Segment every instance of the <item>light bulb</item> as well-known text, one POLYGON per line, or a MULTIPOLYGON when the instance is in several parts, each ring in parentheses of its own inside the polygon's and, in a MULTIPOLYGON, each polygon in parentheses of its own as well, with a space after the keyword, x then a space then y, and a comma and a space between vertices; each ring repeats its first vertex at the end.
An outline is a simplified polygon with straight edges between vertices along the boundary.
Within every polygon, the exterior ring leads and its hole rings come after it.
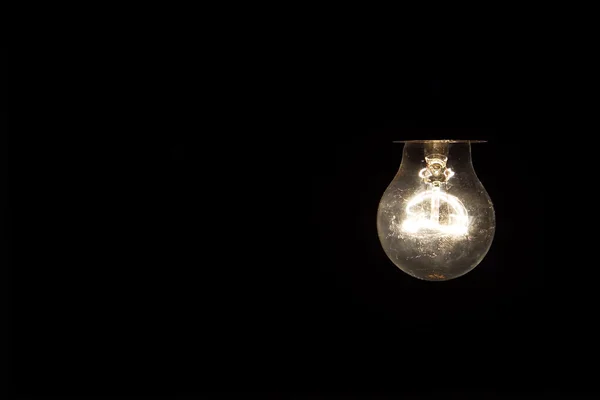
POLYGON ((432 281, 443 281, 459 277, 469 272, 481 262, 490 248, 495 233, 495 215, 493 205, 489 196, 476 174, 471 161, 471 143, 479 141, 459 140, 405 141, 401 165, 396 175, 385 191, 379 204, 377 219, 378 235, 385 253, 398 268, 416 278, 432 281))

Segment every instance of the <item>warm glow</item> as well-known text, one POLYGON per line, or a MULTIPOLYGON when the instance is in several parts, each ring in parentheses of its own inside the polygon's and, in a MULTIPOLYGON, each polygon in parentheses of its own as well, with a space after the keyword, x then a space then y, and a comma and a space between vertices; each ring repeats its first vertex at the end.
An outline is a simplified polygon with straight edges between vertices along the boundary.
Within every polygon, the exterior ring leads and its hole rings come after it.
POLYGON ((422 231, 432 231, 436 233, 448 234, 457 236, 466 234, 468 230, 468 214, 466 209, 457 197, 442 192, 438 186, 431 189, 421 193, 412 198, 408 203, 406 208, 407 218, 402 225, 402 230, 408 233, 416 233, 422 231))

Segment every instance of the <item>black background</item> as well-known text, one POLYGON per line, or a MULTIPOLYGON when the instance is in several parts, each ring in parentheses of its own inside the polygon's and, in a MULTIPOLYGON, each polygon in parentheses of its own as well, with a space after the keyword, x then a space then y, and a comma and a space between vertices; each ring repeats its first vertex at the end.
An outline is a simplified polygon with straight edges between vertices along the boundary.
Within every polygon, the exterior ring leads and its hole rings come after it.
MULTIPOLYGON (((576 318, 559 310, 555 296, 569 299, 565 288, 549 287, 548 225, 547 174, 539 173, 540 153, 545 154, 544 135, 532 120, 528 78, 518 74, 438 71, 421 72, 366 70, 324 62, 320 68, 292 68, 212 70, 199 74, 193 67, 153 70, 146 75, 109 75, 85 89, 99 93, 92 105, 80 106, 55 118, 82 134, 66 138, 56 135, 37 141, 19 155, 18 169, 32 171, 26 185, 32 194, 10 197, 27 211, 12 217, 12 226, 27 238, 13 255, 10 282, 10 374, 13 391, 24 394, 181 394, 250 392, 273 393, 386 393, 390 394, 586 390, 591 380, 567 367, 571 354, 589 351, 589 327, 573 325, 576 318), (480 266, 462 278, 442 283, 421 282, 401 272, 387 259, 378 241, 375 222, 378 201, 400 165, 402 146, 392 141, 429 138, 480 139, 488 143, 472 145, 474 167, 496 206, 497 229, 493 245, 480 266)), ((579 305, 581 315, 593 308, 579 305)))

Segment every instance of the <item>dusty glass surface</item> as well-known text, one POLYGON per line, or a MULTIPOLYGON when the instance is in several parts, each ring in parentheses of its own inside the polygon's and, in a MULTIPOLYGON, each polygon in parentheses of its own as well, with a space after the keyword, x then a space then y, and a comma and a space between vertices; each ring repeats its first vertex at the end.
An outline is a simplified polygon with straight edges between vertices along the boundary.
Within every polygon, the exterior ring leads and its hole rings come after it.
POLYGON ((495 233, 495 215, 492 201, 476 174, 472 164, 471 153, 471 141, 437 140, 433 141, 405 141, 401 165, 396 175, 385 191, 379 205, 377 217, 378 235, 384 250, 392 262, 403 271, 416 278, 434 281, 441 281, 456 278, 470 271, 480 263, 490 248, 495 233))

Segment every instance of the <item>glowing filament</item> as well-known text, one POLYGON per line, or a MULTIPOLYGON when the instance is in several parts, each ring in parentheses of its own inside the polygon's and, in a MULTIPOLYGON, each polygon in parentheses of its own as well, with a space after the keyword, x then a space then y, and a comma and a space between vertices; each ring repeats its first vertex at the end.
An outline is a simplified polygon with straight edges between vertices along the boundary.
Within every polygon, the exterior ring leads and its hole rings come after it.
POLYGON ((409 201, 406 208, 407 218, 402 225, 402 228, 405 232, 414 233, 425 230, 425 231, 455 235, 463 235, 467 233, 468 229, 468 214, 466 209, 459 199, 440 190, 439 186, 417 195, 409 201), (429 203, 429 207, 425 206, 429 203))

